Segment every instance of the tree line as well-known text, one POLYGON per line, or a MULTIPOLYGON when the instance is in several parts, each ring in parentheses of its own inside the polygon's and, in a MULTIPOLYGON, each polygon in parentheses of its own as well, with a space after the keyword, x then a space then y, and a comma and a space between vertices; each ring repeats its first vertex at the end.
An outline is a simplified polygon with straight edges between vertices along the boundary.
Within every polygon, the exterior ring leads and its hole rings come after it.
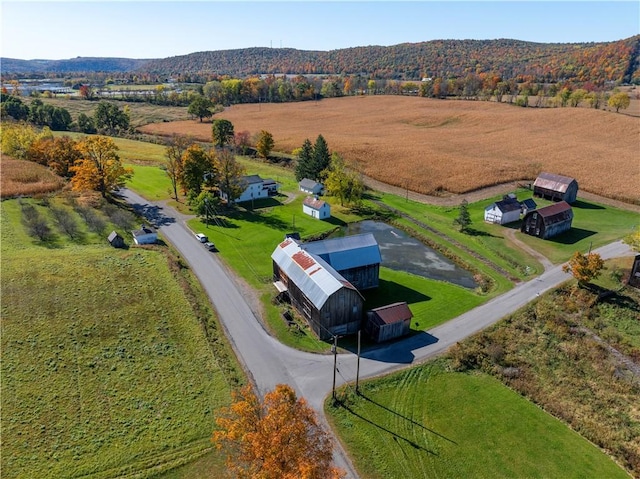
POLYGON ((0 113, 3 119, 10 118, 16 121, 26 121, 35 125, 48 128, 54 131, 67 131, 72 130, 90 134, 97 133, 110 134, 110 135, 128 131, 130 126, 130 114, 126 106, 122 109, 112 102, 104 101, 98 102, 92 116, 80 113, 74 122, 68 110, 64 108, 45 103, 39 98, 33 99, 29 106, 18 96, 2 92, 0 96, 0 113))

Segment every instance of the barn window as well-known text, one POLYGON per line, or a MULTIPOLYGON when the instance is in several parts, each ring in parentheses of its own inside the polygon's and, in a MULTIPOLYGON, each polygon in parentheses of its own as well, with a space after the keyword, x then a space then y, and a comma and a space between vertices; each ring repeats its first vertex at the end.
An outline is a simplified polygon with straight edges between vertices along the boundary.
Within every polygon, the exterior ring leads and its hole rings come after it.
POLYGON ((354 305, 353 308, 353 312, 354 314, 358 313, 358 305, 354 305))

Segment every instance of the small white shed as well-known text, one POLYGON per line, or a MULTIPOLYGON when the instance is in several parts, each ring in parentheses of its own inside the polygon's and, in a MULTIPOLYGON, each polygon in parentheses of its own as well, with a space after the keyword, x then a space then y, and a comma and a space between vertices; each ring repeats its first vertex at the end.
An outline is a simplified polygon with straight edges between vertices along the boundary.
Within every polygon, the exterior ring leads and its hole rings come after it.
POLYGON ((330 211, 330 205, 326 202, 315 197, 307 197, 303 202, 303 213, 304 213, 318 219, 326 219, 331 216, 330 211))
POLYGON ((137 230, 133 230, 132 232, 134 243, 139 245, 144 244, 153 244, 157 242, 157 233, 155 229, 145 225, 141 225, 141 228, 137 230))

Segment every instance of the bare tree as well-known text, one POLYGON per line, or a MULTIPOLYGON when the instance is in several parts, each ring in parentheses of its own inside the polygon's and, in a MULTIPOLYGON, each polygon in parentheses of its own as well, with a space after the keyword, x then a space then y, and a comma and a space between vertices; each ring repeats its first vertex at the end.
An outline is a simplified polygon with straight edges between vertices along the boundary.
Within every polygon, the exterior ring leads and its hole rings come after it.
POLYGON ((67 209, 63 208, 52 207, 51 212, 53 216, 55 222, 60 231, 68 236, 72 239, 77 238, 80 234, 80 230, 77 222, 72 215, 67 209))

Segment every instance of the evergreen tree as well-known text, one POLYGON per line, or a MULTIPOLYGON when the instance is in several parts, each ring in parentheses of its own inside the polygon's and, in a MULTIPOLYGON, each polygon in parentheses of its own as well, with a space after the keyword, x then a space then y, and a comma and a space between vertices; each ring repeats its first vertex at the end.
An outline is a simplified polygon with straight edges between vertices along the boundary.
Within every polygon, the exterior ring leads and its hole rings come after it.
POLYGON ((459 209, 459 213, 458 217, 454 220, 454 224, 458 224, 460 232, 467 232, 471 223, 471 219, 470 214, 468 210, 468 204, 466 200, 462 200, 459 209))
POLYGON ((315 143, 313 149, 312 169, 311 169, 313 176, 308 177, 317 181, 323 181, 325 173, 324 172, 329 168, 331 160, 331 155, 327 144, 322 135, 318 135, 315 143))
POLYGON ((312 167, 313 157, 313 147, 309 139, 306 138, 298 155, 298 159, 295 171, 296 180, 300 181, 305 178, 313 179, 314 175, 312 167))

